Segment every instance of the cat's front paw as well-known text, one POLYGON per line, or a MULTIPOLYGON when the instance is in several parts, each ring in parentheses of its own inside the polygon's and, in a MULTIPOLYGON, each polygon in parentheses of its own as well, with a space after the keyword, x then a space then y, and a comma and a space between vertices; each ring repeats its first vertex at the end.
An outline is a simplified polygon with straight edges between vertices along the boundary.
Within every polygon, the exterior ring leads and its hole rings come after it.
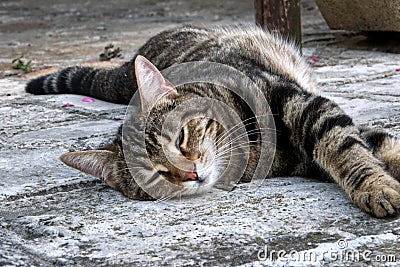
POLYGON ((400 209, 400 183, 392 179, 386 179, 383 181, 378 181, 372 182, 362 188, 364 189, 354 193, 354 200, 355 204, 359 206, 363 210, 373 215, 378 218, 381 218, 395 215, 399 213, 400 209))

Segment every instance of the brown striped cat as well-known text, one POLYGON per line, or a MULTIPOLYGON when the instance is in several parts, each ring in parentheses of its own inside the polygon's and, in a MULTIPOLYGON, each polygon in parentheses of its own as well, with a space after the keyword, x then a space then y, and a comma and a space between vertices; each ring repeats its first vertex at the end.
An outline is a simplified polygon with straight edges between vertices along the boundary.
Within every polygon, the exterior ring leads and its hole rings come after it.
MULTIPOLYGON (((126 161, 121 127, 113 144, 106 148, 92 151, 68 152, 60 158, 68 165, 104 180, 107 184, 133 199, 153 199, 152 195, 138 185, 141 176, 147 176, 153 187, 161 191, 166 187, 157 185, 166 181, 177 186, 185 194, 195 194, 205 192, 217 182, 223 162, 219 157, 227 145, 217 141, 230 132, 201 112, 184 114, 186 123, 180 130, 170 131, 161 129, 169 114, 178 106, 200 96, 215 99, 224 103, 237 113, 243 122, 251 121, 255 116, 241 98, 225 88, 205 83, 192 83, 173 86, 159 71, 181 63, 198 61, 223 64, 242 72, 259 87, 266 102, 257 104, 270 106, 276 129, 276 150, 271 167, 264 177, 291 176, 305 176, 331 180, 339 184, 358 207, 376 217, 384 217, 397 214, 400 207, 400 164, 400 143, 395 137, 380 131, 358 128, 352 121, 334 102, 318 95, 312 72, 295 47, 282 39, 255 26, 237 26, 206 28, 185 26, 163 32, 155 36, 140 48, 132 60, 115 69, 97 69, 89 67, 70 67, 53 74, 34 79, 26 87, 27 92, 35 94, 51 94, 70 93, 88 95, 110 102, 127 104, 138 89, 140 96, 141 112, 148 114, 145 136, 146 151, 141 151, 133 160, 139 162, 149 157, 153 165, 144 171, 130 172, 126 161), (185 168, 178 168, 168 160, 166 154, 175 159, 184 161, 185 168)), ((260 158, 260 132, 257 123, 244 123, 249 141, 249 157, 244 174, 238 174, 241 183, 250 180, 260 158)), ((130 149, 136 150, 135 134, 141 134, 133 132, 130 149)), ((183 118, 173 118, 178 122, 183 118)))

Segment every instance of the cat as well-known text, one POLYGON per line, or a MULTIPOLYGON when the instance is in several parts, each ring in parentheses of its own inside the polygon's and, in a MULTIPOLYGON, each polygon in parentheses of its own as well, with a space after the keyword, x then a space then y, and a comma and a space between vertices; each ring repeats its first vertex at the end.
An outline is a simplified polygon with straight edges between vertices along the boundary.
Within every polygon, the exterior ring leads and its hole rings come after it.
MULTIPOLYGON (((78 66, 65 68, 55 73, 28 81, 26 91, 33 94, 81 94, 116 103, 128 104, 138 90, 140 98, 139 116, 146 113, 145 151, 140 152, 131 160, 141 162, 145 156, 151 160, 152 166, 143 171, 130 172, 125 158, 127 150, 136 151, 135 135, 141 133, 131 132, 128 148, 123 145, 123 130, 121 126, 113 143, 99 150, 69 152, 61 156, 61 160, 67 165, 99 178, 131 199, 149 200, 155 197, 137 183, 145 175, 154 188, 163 191, 166 180, 188 195, 206 191, 214 185, 221 174, 221 162, 211 160, 217 155, 221 145, 217 140, 230 133, 216 121, 200 114, 183 114, 187 123, 179 130, 161 132, 162 124, 174 108, 199 96, 217 99, 236 111, 243 122, 251 121, 254 115, 242 100, 229 90, 205 83, 192 83, 174 86, 159 71, 186 62, 206 62, 223 64, 239 71, 252 80, 260 89, 266 102, 258 104, 270 107, 276 129, 276 149, 269 172, 262 177, 303 176, 334 181, 343 188, 351 200, 362 210, 378 218, 397 215, 400 207, 400 141, 386 132, 355 126, 351 118, 334 102, 319 95, 312 71, 295 46, 277 35, 251 25, 209 27, 183 26, 162 32, 149 39, 137 52, 133 59, 114 69, 100 69, 78 66), (167 159, 166 154, 178 161, 185 159, 186 168, 178 168, 167 159), (203 171, 205 165, 212 166, 203 171)), ((241 182, 249 182, 255 170, 260 156, 260 131, 255 121, 246 124, 245 130, 251 143, 249 147, 249 157, 244 173, 239 177, 241 182)))

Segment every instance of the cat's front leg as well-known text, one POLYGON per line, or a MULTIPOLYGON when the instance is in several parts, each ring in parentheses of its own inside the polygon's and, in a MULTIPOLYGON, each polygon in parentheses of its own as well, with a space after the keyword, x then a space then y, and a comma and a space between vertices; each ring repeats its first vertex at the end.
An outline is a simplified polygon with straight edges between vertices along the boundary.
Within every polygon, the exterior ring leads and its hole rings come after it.
POLYGON ((385 169, 395 178, 400 181, 400 141, 399 139, 384 131, 375 129, 370 129, 365 127, 361 127, 360 132, 362 137, 366 142, 375 156, 385 164, 385 169))
POLYGON ((355 204, 365 211, 372 214, 377 217, 384 217, 397 214, 400 207, 400 183, 386 172, 381 161, 374 156, 365 142, 361 139, 357 128, 350 125, 345 126, 338 124, 321 134, 321 138, 315 143, 314 156, 318 163, 322 165, 330 174, 335 180, 339 184, 343 187, 355 204))
POLYGON ((325 98, 309 94, 294 88, 286 97, 282 99, 281 94, 276 94, 277 104, 283 103, 281 111, 277 110, 286 126, 291 132, 291 142, 298 145, 299 150, 303 151, 306 161, 312 161, 329 174, 346 192, 355 204, 363 210, 377 217, 384 217, 397 214, 400 207, 400 183, 386 171, 383 162, 373 155, 371 149, 361 135, 359 130, 348 116, 333 102, 325 98))

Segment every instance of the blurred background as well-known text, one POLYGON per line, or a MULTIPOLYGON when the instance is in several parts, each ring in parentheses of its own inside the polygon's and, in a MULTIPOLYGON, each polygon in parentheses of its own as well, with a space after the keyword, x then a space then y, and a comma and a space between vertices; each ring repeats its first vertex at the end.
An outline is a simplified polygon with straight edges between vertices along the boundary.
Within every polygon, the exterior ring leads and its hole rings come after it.
MULTIPOLYGON (((11 61, 22 56, 23 62, 32 61, 30 66, 32 71, 77 64, 99 61, 99 56, 110 43, 121 50, 121 57, 115 58, 106 64, 111 64, 130 59, 135 50, 151 36, 165 29, 184 24, 209 25, 240 23, 255 23, 254 1, 230 0, 217 1, 209 0, 198 1, 194 0, 188 0, 184 1, 172 0, 159 1, 155 0, 88 0, 84 1, 78 0, 1 0, 0 5, 0 77, 22 75, 26 72, 11 67, 11 61)), ((312 40, 317 40, 333 37, 325 35, 330 31, 313 0, 300 1, 303 21, 303 41, 305 45, 312 40)))

